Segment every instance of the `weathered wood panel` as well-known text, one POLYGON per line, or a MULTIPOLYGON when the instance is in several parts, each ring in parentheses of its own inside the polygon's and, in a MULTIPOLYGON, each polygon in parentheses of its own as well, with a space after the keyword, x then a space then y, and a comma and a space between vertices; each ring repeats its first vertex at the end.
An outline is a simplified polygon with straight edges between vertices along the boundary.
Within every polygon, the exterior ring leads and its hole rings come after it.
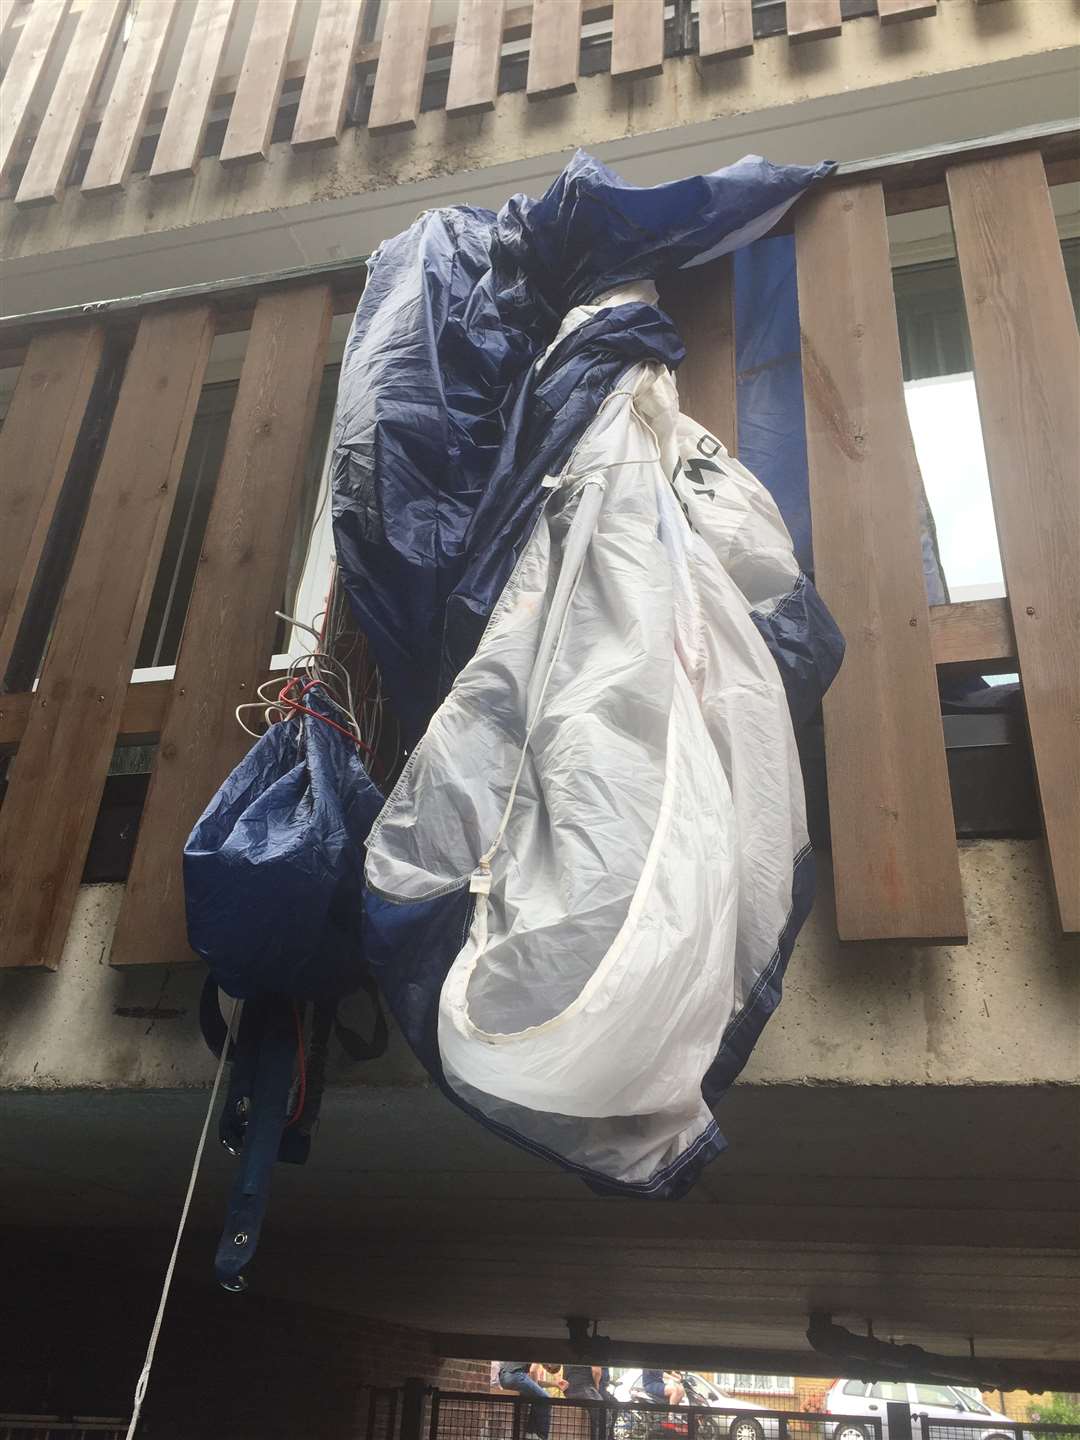
POLYGON ((842 23, 840 0, 787 0, 787 30, 790 41, 799 41, 837 36, 841 33, 842 23))
POLYGON ((527 95, 530 99, 576 91, 579 72, 583 0, 533 0, 531 37, 526 86, 527 95))
POLYGON ((64 61, 15 198, 17 206, 52 202, 58 199, 65 185, 88 113, 126 9, 126 0, 95 0, 79 14, 78 25, 64 61))
POLYGON ((1002 598, 932 606, 930 612, 932 649, 935 665, 989 667, 989 673, 1002 670, 1004 665, 1015 665, 1016 643, 1007 601, 1002 598))
POLYGON ((112 964, 177 963, 192 959, 186 943, 181 865, 182 846, 192 826, 217 787, 251 743, 235 721, 235 706, 251 697, 268 664, 277 623, 273 612, 282 602, 303 469, 321 379, 332 308, 330 289, 324 282, 267 295, 257 305, 178 660, 170 707, 164 725, 112 954, 112 964))
POLYGON ((155 179, 194 174, 199 161, 213 98, 227 44, 236 16, 238 0, 199 0, 194 10, 149 174, 155 179))
POLYGON ((19 627, 103 355, 105 331, 98 325, 83 325, 42 333, 30 343, 0 436, 0 684, 6 673, 19 627))
POLYGON ((122 188, 132 167, 167 44, 179 14, 179 0, 154 0, 150 6, 143 5, 136 11, 133 26, 107 103, 81 187, 85 194, 108 193, 122 188))
POLYGON ((673 319, 687 349, 686 358, 675 374, 681 410, 710 430, 734 456, 737 452, 737 411, 733 276, 731 257, 724 257, 706 264, 664 276, 660 289, 660 302, 673 319))
POLYGON ((205 304, 146 317, 140 323, 77 550, 0 815, 0 965, 56 967, 59 961, 114 744, 157 563, 165 539, 174 488, 179 478, 213 336, 212 312, 205 304))
POLYGON ((367 127, 374 132, 414 128, 419 113, 426 65, 432 0, 388 0, 389 7, 387 11, 367 127))
POLYGON ((1080 931, 1080 609, 1076 600, 1080 556, 1080 343, 1042 158, 1034 151, 956 166, 946 173, 973 351, 976 383, 991 488, 1061 927, 1067 932, 1080 931))
POLYGON ((497 94, 506 0, 459 0, 459 4, 446 105, 448 115, 468 114, 493 108, 497 94))
POLYGON ((934 941, 967 937, 921 554, 918 517, 919 473, 905 407, 882 187, 870 182, 812 196, 796 217, 796 234, 808 452, 817 585, 847 640, 846 659, 825 701, 826 752, 839 935, 843 939, 914 939, 934 941))
POLYGON ((754 46, 752 0, 699 0, 699 55, 705 60, 749 54, 754 46))
POLYGON ((295 121, 291 144, 297 149, 316 148, 336 144, 342 133, 362 13, 362 0, 322 0, 295 121))
POLYGON ((56 47, 71 0, 36 0, 22 28, 0 90, 0 184, 5 181, 30 126, 34 105, 48 62, 56 47))
POLYGON ((611 63, 611 75, 628 77, 654 75, 662 71, 664 55, 664 0, 613 0, 613 25, 611 63))
POLYGON ((878 0, 879 17, 882 23, 888 23, 932 16, 937 12, 937 0, 878 0))
POLYGON ((283 86, 288 52, 299 13, 299 0, 273 0, 258 6, 236 90, 220 157, 223 166, 239 165, 266 159, 283 86))

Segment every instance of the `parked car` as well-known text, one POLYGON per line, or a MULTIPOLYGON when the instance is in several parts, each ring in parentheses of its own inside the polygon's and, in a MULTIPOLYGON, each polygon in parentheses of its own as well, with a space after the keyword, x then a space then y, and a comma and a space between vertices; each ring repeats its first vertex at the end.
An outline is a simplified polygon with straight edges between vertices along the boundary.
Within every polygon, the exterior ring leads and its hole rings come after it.
MULTIPOLYGON (((729 1395, 697 1372, 669 1372, 680 1375, 686 1394, 685 1404, 730 1412, 698 1424, 697 1431, 702 1440, 779 1440, 779 1425, 776 1419, 761 1413, 761 1407, 754 1402, 729 1395)), ((651 1403, 641 1390, 641 1370, 627 1370, 622 1374, 613 1391, 614 1399, 624 1403, 651 1403)), ((645 1422, 635 1424, 636 1415, 628 1418, 630 1423, 616 1426, 617 1434, 624 1440, 640 1440, 652 1432, 645 1422)), ((665 1425, 657 1428, 657 1436, 672 1427, 665 1425)))
POLYGON ((964 1440, 1012 1440, 1014 1422, 957 1387, 943 1384, 926 1384, 895 1380, 870 1382, 860 1380, 838 1379, 828 1393, 825 1403, 826 1414, 844 1418, 826 1431, 827 1440, 874 1440, 874 1427, 864 1422, 875 1419, 881 1422, 883 1440, 888 1438, 887 1405, 890 1401, 907 1403, 911 1411, 913 1440, 946 1440, 933 1424, 924 1424, 924 1418, 931 1422, 984 1421, 984 1428, 967 1423, 953 1432, 952 1440, 958 1435, 964 1440))

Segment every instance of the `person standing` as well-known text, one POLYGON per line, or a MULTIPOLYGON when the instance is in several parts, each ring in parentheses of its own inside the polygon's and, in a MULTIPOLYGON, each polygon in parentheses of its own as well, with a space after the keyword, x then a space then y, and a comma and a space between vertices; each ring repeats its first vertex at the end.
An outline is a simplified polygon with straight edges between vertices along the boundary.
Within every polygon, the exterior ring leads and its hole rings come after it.
POLYGON ((536 1375, 540 1367, 534 1362, 500 1362, 498 1377, 500 1387, 505 1390, 514 1391, 532 1400, 527 1415, 525 1440, 548 1440, 550 1429, 550 1410, 551 1400, 536 1375))
MULTIPOLYGON (((600 1387, 602 1373, 601 1368, 584 1365, 566 1365, 563 1372, 568 1384, 566 1391, 566 1399, 571 1400, 577 1399, 599 1401, 603 1399, 600 1387)), ((604 1432, 603 1421, 604 1412, 598 1408, 589 1407, 589 1416, 591 1440, 601 1440, 604 1432)))

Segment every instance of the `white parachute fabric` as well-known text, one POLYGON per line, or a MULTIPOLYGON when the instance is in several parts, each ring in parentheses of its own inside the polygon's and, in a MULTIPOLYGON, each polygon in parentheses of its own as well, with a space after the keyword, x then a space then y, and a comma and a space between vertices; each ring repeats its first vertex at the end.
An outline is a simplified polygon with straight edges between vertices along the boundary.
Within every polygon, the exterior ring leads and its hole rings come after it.
POLYGON ((716 1131, 700 1085, 725 1032, 774 956, 791 907, 793 864, 807 843, 801 777, 781 675, 750 615, 780 604, 799 576, 784 525, 768 495, 710 434, 680 414, 671 372, 651 362, 633 368, 603 405, 560 475, 476 650, 419 742, 369 837, 366 883, 389 900, 409 903, 470 886, 476 903, 441 992, 437 1035, 444 1076, 455 1094, 499 1125, 591 1172, 620 1181, 646 1181, 716 1131))

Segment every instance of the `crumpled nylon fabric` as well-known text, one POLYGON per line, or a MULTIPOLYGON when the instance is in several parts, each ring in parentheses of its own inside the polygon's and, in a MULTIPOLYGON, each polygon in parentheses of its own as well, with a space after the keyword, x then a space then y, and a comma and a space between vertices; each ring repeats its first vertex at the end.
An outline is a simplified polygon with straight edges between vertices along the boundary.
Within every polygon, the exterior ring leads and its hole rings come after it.
POLYGON ((726 252, 763 234, 799 195, 833 166, 777 166, 750 156, 716 173, 650 188, 629 187, 598 161, 580 151, 540 200, 515 195, 498 213, 467 206, 428 212, 377 251, 345 350, 339 387, 332 480, 334 531, 341 571, 358 622, 368 637, 408 745, 416 741, 471 653, 535 521, 540 481, 577 440, 602 401, 630 365, 653 358, 673 368, 682 359, 682 345, 669 319, 655 304, 615 305, 572 332, 541 372, 536 365, 570 309, 622 285, 726 252))
MULTIPOLYGON (((670 371, 654 363, 636 367, 621 380, 561 469, 482 639, 429 726, 370 834, 366 869, 369 958, 406 1033, 455 1101, 518 1142, 623 1193, 677 1195, 723 1143, 710 1108, 735 1076, 778 994, 779 975, 809 901, 808 851, 801 778, 784 681, 758 627, 808 586, 775 503, 714 437, 679 412, 670 371), (585 542, 576 534, 589 493, 603 492, 585 542), (490 894, 471 892, 489 860, 490 894), (553 632, 558 645, 548 670, 544 643, 553 632)), ((842 645, 831 626, 835 664, 842 645)))

